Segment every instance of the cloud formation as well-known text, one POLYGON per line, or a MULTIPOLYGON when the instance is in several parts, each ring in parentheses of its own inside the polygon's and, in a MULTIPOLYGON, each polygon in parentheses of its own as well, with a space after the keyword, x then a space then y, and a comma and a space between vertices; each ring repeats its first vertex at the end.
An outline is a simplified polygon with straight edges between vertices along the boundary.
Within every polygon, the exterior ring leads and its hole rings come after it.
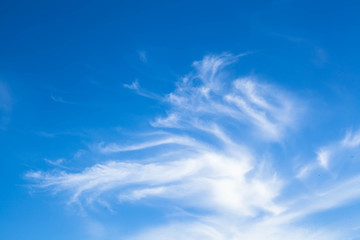
POLYGON ((297 177, 304 180, 313 174, 318 172, 320 170, 325 170, 326 172, 336 174, 338 178, 344 177, 340 174, 339 176, 338 169, 340 168, 344 168, 344 166, 350 166, 355 169, 357 169, 356 164, 359 159, 358 157, 360 152, 360 130, 355 131, 349 130, 342 139, 333 142, 326 145, 320 147, 316 152, 316 158, 311 162, 306 164, 300 168, 298 172, 297 177))
MULTIPOLYGON (((358 176, 320 187, 311 192, 299 190, 295 195, 290 197, 283 194, 286 186, 297 180, 295 176, 291 179, 280 176, 270 157, 262 154, 262 150, 246 143, 246 135, 252 135, 262 144, 277 144, 287 137, 288 132, 295 128, 303 111, 300 100, 288 92, 276 86, 263 82, 254 75, 232 78, 225 69, 243 55, 222 54, 205 56, 202 60, 193 63, 194 71, 188 74, 178 82, 175 90, 161 99, 170 105, 166 115, 151 121, 152 128, 146 138, 141 136, 137 143, 130 145, 118 143, 99 143, 94 151, 107 157, 112 154, 123 152, 134 152, 141 153, 137 160, 120 159, 102 162, 77 172, 58 170, 50 172, 36 171, 28 172, 27 177, 37 182, 36 186, 53 190, 67 192, 70 196, 70 201, 85 204, 108 200, 110 204, 161 199, 182 210, 193 217, 183 221, 177 220, 165 225, 145 230, 128 239, 250 239, 295 239, 339 239, 339 232, 299 225, 297 221, 314 213, 339 206, 358 198, 360 192, 358 188, 358 176)), ((306 176, 316 168, 331 169, 334 154, 345 149, 352 149, 360 146, 359 133, 349 132, 338 147, 329 146, 318 149, 316 160, 300 169, 297 177, 306 181, 306 176)), ((138 81, 124 87, 139 91, 138 81)))
POLYGON ((162 98, 156 94, 148 91, 144 89, 141 88, 138 80, 136 80, 131 83, 132 84, 123 84, 123 87, 134 91, 139 95, 144 97, 158 100, 162 100, 162 98))
POLYGON ((252 126, 258 135, 265 139, 278 141, 282 138, 286 130, 293 128, 296 124, 297 117, 301 112, 301 108, 296 105, 297 101, 296 98, 274 86, 262 83, 253 75, 232 79, 226 76, 227 72, 222 70, 227 66, 235 62, 239 56, 235 56, 228 54, 212 55, 205 56, 203 60, 194 62, 193 64, 195 71, 184 77, 177 85, 176 90, 168 95, 167 99, 171 106, 171 110, 167 117, 163 118, 158 118, 152 125, 156 127, 187 127, 199 124, 198 128, 215 128, 212 126, 207 126, 203 123, 213 120, 213 124, 221 124, 223 119, 229 119, 239 126, 252 126))

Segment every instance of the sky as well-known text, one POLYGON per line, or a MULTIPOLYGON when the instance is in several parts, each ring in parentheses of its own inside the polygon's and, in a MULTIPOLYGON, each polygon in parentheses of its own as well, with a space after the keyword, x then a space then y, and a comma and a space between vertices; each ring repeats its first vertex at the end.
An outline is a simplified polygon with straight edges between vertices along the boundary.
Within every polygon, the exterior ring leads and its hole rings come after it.
POLYGON ((281 0, 226 1, 124 1, 0 1, 0 235, 3 240, 75 239, 104 240, 304 240, 360 240, 360 49, 360 1, 281 0))

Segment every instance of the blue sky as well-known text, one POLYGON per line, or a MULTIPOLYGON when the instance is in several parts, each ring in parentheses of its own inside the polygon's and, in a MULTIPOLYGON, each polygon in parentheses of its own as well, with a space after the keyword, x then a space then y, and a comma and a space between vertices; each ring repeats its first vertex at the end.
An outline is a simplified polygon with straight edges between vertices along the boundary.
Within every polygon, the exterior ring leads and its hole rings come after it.
POLYGON ((0 1, 0 161, 0 231, 1 239, 88 239, 92 240, 213 239, 219 240, 240 239, 263 240, 312 239, 317 240, 360 239, 360 111, 360 67, 360 33, 360 3, 356 1, 332 1, 261 0, 253 1, 0 1))

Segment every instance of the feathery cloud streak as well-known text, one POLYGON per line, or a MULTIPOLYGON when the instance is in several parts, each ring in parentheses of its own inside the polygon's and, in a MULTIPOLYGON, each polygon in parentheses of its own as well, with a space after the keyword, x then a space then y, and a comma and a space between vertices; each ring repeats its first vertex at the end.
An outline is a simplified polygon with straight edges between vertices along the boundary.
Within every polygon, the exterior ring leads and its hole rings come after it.
MULTIPOLYGON (((194 62, 193 65, 196 70, 183 78, 177 85, 176 90, 168 95, 167 99, 170 103, 172 108, 169 115, 165 118, 158 118, 152 125, 156 127, 185 127, 194 126, 194 123, 201 125, 194 127, 205 128, 203 119, 207 122, 213 118, 225 118, 230 119, 236 123, 236 125, 252 126, 258 135, 266 139, 278 141, 284 136, 285 130, 293 128, 296 123, 297 115, 301 114, 301 109, 296 104, 298 100, 294 97, 288 96, 288 93, 268 84, 263 84, 254 76, 247 76, 231 80, 223 70, 226 66, 235 62, 239 56, 235 56, 228 54, 219 55, 211 55, 205 56, 203 60, 194 62)), ((217 124, 220 120, 213 120, 217 124)), ((212 129, 214 126, 206 126, 212 129)))
MULTIPOLYGON (((138 144, 124 145, 116 143, 101 143, 95 150, 104 154, 150 150, 151 154, 145 155, 137 160, 128 161, 124 159, 114 160, 100 163, 76 173, 65 171, 43 172, 29 172, 26 176, 37 182, 37 186, 54 190, 68 192, 71 196, 71 202, 92 203, 105 200, 110 202, 141 201, 148 199, 163 199, 173 206, 179 207, 192 214, 194 219, 184 222, 173 223, 154 229, 146 230, 132 239, 281 239, 335 239, 338 233, 296 225, 296 221, 313 213, 337 206, 356 198, 358 191, 356 186, 357 178, 316 190, 328 196, 332 200, 305 193, 297 193, 308 200, 308 207, 303 207, 301 199, 281 199, 284 186, 295 180, 282 178, 272 166, 272 159, 262 156, 261 149, 254 149, 241 137, 251 134, 257 136, 257 141, 267 144, 277 143, 285 138, 287 132, 295 127, 303 110, 295 96, 275 86, 263 83, 252 75, 232 79, 224 69, 241 57, 228 54, 206 56, 201 60, 193 63, 194 70, 179 81, 175 90, 164 98, 170 106, 165 117, 160 117, 151 122, 153 133, 158 128, 163 129, 164 133, 151 135, 150 139, 140 139, 138 144), (338 186, 345 186, 346 190, 341 198, 337 198, 331 189, 338 186), (205 210, 207 214, 189 211, 194 208, 198 210, 205 210)), ((318 164, 325 169, 329 166, 329 153, 322 149, 318 154, 318 164)), ((342 141, 344 146, 357 146, 360 142, 357 135, 350 134, 342 141)), ((140 86, 136 82, 125 87, 138 91, 140 86)))

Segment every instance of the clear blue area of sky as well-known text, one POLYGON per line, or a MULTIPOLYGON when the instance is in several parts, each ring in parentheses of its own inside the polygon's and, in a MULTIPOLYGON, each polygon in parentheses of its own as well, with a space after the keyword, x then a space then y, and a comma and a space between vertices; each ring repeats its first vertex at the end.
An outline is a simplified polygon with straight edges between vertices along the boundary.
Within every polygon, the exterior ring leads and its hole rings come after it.
MULTIPOLYGON (((0 232, 0 238, 6 240, 25 239, 29 240, 50 239, 87 239, 88 230, 84 229, 89 218, 109 225, 114 231, 131 232, 146 222, 158 223, 163 221, 162 212, 140 204, 129 204, 116 208, 116 213, 95 209, 87 217, 75 206, 68 206, 61 194, 53 196, 47 192, 32 189, 28 180, 23 177, 30 170, 50 170, 54 167, 43 159, 68 159, 74 169, 82 169, 103 160, 102 156, 89 152, 89 145, 103 141, 115 141, 120 138, 130 142, 128 133, 148 128, 151 120, 166 113, 166 104, 136 94, 123 86, 137 80, 144 89, 162 96, 173 91, 179 78, 191 71, 191 62, 202 59, 203 55, 227 52, 237 54, 248 52, 252 53, 240 59, 231 70, 234 75, 258 74, 265 81, 281 86, 300 97, 305 96, 305 102, 314 108, 308 112, 296 137, 287 140, 286 152, 282 146, 274 145, 270 147, 282 160, 292 156, 295 150, 300 151, 303 157, 312 157, 317 146, 342 137, 348 128, 359 128, 360 110, 360 47, 360 1, 300 1, 296 0, 212 1, 123 1, 9 1, 1 0, 0 8, 0 80, 10 97, 3 97, 6 108, 0 109, 0 232)), ((325 217, 340 216, 354 217, 354 212, 359 212, 359 204, 353 204, 335 213, 331 212, 325 217)), ((314 216, 314 222, 326 221, 320 216, 314 216)))

